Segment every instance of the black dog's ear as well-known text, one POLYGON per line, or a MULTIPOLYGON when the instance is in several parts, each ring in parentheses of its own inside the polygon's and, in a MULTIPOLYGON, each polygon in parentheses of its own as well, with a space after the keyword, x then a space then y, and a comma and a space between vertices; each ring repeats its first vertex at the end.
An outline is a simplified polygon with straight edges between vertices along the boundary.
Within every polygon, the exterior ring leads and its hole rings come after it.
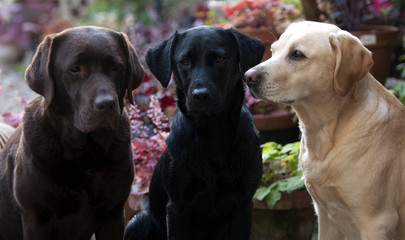
POLYGON ((132 91, 138 87, 142 82, 144 77, 144 70, 141 64, 135 49, 134 48, 128 37, 125 33, 120 33, 123 41, 122 42, 123 48, 125 52, 126 56, 126 59, 129 65, 128 69, 125 75, 126 79, 126 86, 127 96, 130 103, 133 104, 133 98, 132 91))
POLYGON ((171 75, 172 71, 172 50, 176 40, 178 34, 177 31, 171 35, 168 39, 164 41, 158 46, 148 50, 146 57, 146 62, 149 68, 154 75, 162 85, 162 86, 166 88, 170 80, 171 75))
POLYGON ((40 43, 32 60, 25 73, 25 77, 27 85, 34 91, 44 97, 45 101, 46 108, 48 108, 52 101, 54 93, 54 81, 52 77, 52 62, 51 60, 52 50, 54 43, 55 34, 52 34, 45 37, 43 41, 40 43))
POLYGON ((226 30, 231 33, 234 37, 238 46, 240 63, 240 68, 242 75, 249 69, 254 66, 260 63, 264 53, 265 48, 263 43, 259 39, 247 36, 239 32, 235 28, 231 28, 226 30))

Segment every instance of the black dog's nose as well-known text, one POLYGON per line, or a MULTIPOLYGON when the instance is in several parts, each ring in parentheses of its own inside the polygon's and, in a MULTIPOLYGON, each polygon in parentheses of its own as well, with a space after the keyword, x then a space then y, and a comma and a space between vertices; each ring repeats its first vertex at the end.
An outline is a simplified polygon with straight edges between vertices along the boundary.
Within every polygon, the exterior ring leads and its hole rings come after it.
POLYGON ((116 103, 114 97, 109 94, 104 94, 96 97, 95 102, 94 101, 96 109, 100 111, 110 111, 115 109, 116 107, 116 103))
POLYGON ((248 85, 252 85, 253 84, 259 80, 261 76, 261 71, 253 68, 252 68, 245 72, 244 76, 248 85))
POLYGON ((205 100, 209 99, 210 95, 210 93, 208 89, 206 88, 197 88, 192 91, 192 96, 194 100, 205 100))

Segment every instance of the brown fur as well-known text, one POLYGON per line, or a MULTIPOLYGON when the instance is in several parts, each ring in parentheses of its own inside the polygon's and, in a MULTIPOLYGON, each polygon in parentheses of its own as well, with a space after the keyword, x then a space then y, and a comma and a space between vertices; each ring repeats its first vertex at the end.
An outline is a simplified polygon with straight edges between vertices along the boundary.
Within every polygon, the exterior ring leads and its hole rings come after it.
MULTIPOLYGON (((0 156, 0 239, 5 240, 36 239, 40 240, 53 239, 71 239, 89 240, 94 232, 97 239, 122 239, 124 230, 123 207, 128 196, 133 178, 132 151, 131 152, 129 121, 123 109, 123 99, 126 92, 131 93, 142 81, 143 71, 134 49, 124 34, 97 27, 79 27, 66 30, 61 33, 47 36, 40 45, 26 73, 27 84, 40 95, 26 107, 23 122, 12 136, 0 156)), ((131 102, 133 95, 128 95, 131 102)))

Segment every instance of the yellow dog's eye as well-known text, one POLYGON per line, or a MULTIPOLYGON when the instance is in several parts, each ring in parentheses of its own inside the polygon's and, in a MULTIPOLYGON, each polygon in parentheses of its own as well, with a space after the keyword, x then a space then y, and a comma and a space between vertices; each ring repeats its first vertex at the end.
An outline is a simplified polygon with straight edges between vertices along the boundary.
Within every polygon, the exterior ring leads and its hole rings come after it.
POLYGON ((306 57, 302 52, 298 50, 294 50, 293 52, 292 50, 291 57, 290 55, 291 59, 296 60, 300 60, 306 58, 306 57))

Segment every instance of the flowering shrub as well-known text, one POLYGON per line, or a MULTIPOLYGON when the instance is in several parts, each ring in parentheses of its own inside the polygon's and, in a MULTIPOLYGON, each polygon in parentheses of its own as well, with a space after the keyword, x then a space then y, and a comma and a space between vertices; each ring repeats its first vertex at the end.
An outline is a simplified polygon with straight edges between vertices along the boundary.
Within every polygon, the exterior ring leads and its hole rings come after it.
POLYGON ((131 194, 138 195, 142 195, 148 193, 150 180, 154 169, 161 155, 164 151, 166 147, 165 139, 166 139, 169 133, 169 119, 163 114, 160 103, 156 95, 146 96, 141 96, 139 95, 135 96, 139 103, 134 105, 126 105, 126 109, 129 115, 132 134, 132 144, 135 173, 135 177, 132 185, 131 194))
POLYGON ((283 0, 242 0, 235 4, 223 6, 222 10, 226 19, 230 20, 233 26, 240 28, 248 26, 253 27, 257 27, 273 25, 279 33, 282 33, 290 23, 301 15, 301 6, 299 1, 289 0, 291 1, 283 0))
POLYGON ((0 9, 0 41, 7 43, 13 43, 23 49, 35 48, 43 36, 50 33, 57 32, 71 25, 70 24, 60 19, 58 15, 56 4, 54 2, 29 0, 22 3, 15 3, 3 6, 0 9))
POLYGON ((245 103, 249 109, 252 114, 263 114, 270 113, 275 110, 280 108, 279 104, 267 102, 260 99, 255 98, 252 96, 251 95, 247 87, 245 90, 245 103))
POLYGON ((147 95, 155 94, 158 98, 161 104, 161 107, 164 111, 168 106, 174 106, 176 102, 175 97, 174 86, 170 83, 167 88, 163 88, 146 66, 145 57, 148 50, 157 45, 170 36, 175 31, 189 28, 191 25, 185 25, 176 19, 171 19, 164 22, 160 22, 153 26, 149 26, 141 23, 138 23, 125 31, 137 52, 142 65, 145 66, 145 77, 140 87, 134 91, 134 95, 139 93, 147 95))
POLYGON ((338 1, 334 0, 317 0, 319 10, 322 11, 321 20, 333 23, 343 29, 348 30, 355 29, 363 26, 365 22, 383 20, 385 24, 397 24, 404 23, 405 11, 405 4, 403 0, 342 0, 338 1))

